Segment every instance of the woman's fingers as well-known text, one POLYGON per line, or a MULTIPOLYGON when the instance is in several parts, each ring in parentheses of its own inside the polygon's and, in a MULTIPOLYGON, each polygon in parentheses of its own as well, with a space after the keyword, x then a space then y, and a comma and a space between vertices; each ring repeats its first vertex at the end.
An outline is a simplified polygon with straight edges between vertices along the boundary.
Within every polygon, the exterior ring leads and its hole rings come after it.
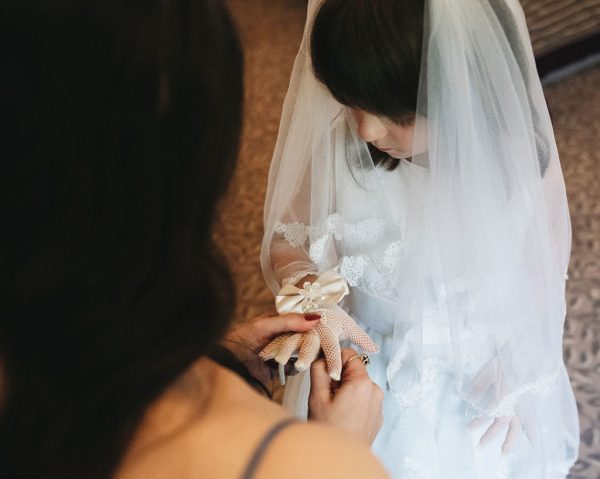
POLYGON ((341 351, 342 375, 343 379, 345 380, 362 376, 370 379, 366 369, 366 366, 360 358, 356 357, 361 355, 355 350, 351 348, 346 348, 341 351))
POLYGON ((319 353, 321 345, 319 336, 315 330, 312 330, 305 334, 299 353, 298 357, 295 363, 295 369, 298 371, 303 371, 308 369, 313 361, 316 359, 319 353))
POLYGON ((267 311, 264 312, 255 317, 255 319, 270 318, 276 317, 277 316, 277 312, 273 307, 271 310, 267 311))
POLYGON ((341 352, 338 338, 329 328, 323 325, 319 325, 317 328, 317 332, 320 337, 321 347, 324 353, 330 377, 338 382, 340 379, 342 367, 341 358, 341 352))
POLYGON ((265 338, 270 338, 283 333, 298 332, 305 332, 314 328, 319 322, 320 317, 317 315, 307 315, 291 313, 285 315, 270 317, 260 317, 254 320, 254 328, 265 338))
POLYGON ((302 341, 303 335, 302 333, 295 333, 286 338, 286 340, 282 342, 274 358, 276 362, 284 366, 289 360, 292 355, 298 352, 300 346, 302 341))

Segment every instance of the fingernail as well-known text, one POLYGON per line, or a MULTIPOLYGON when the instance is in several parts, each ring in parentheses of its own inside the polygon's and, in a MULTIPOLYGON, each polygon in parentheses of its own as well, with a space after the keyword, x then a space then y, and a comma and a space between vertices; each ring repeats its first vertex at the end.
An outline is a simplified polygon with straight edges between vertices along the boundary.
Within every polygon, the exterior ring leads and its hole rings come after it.
POLYGON ((321 319, 321 316, 318 314, 305 314, 304 317, 305 320, 309 321, 313 321, 321 319))

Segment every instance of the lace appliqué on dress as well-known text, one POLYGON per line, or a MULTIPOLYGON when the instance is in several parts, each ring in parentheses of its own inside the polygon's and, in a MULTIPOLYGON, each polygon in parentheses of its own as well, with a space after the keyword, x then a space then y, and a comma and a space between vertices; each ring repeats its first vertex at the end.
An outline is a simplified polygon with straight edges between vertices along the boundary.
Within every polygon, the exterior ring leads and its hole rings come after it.
POLYGON ((405 242, 402 240, 389 244, 382 254, 347 256, 342 257, 340 261, 340 274, 345 278, 349 285, 354 287, 359 286, 368 291, 376 291, 380 293, 385 292, 386 288, 395 283, 396 274, 398 273, 398 267, 405 248, 405 242), (381 281, 380 277, 377 282, 364 282, 366 265, 372 264, 381 274, 386 281, 381 281))
POLYGON ((352 243, 358 244, 371 245, 378 241, 382 236, 384 232, 384 224, 382 220, 378 218, 369 218, 357 223, 346 223, 340 214, 336 213, 327 218, 328 233, 332 233, 336 240, 340 240, 345 239, 352 243))
MULTIPOLYGON (((384 222, 378 218, 369 218, 356 223, 350 223, 344 222, 342 216, 337 213, 328 217, 326 221, 326 233, 310 243, 309 250, 310 259, 317 265, 323 261, 326 255, 329 241, 333 239, 344 242, 344 246, 350 250, 369 251, 384 236, 384 222), (361 247, 367 246, 366 250, 361 247)), ((380 283, 366 285, 363 281, 365 270, 368 264, 371 264, 387 278, 393 279, 397 271, 400 259, 406 247, 405 241, 402 237, 400 240, 389 243, 381 253, 375 254, 358 254, 342 256, 339 261, 340 273, 351 287, 361 286, 368 290, 380 290, 386 286, 380 283)), ((291 223, 276 223, 275 232, 282 235, 292 248, 303 247, 313 231, 313 228, 299 222, 291 223)), ((285 283, 296 284, 301 276, 292 275, 283 282, 285 283)))
POLYGON ((305 243, 309 233, 309 229, 305 224, 297 222, 289 223, 282 223, 278 222, 274 227, 275 232, 284 236, 285 240, 289 243, 291 247, 296 248, 303 245, 305 243))
MULTIPOLYGON (((394 388, 392 384, 394 378, 397 374, 401 374, 401 369, 409 351, 407 343, 403 343, 389 363, 386 374, 387 378, 387 388, 402 409, 411 409, 427 413, 427 417, 434 419, 432 392, 435 387, 435 382, 439 374, 453 374, 452 364, 438 357, 425 358, 422 362, 421 375, 420 380, 405 389, 394 388)), ((466 416, 472 418, 484 415, 492 418, 499 417, 512 416, 517 414, 516 410, 518 403, 525 394, 536 396, 549 394, 558 381, 560 371, 556 371, 542 376, 538 380, 523 385, 505 396, 496 407, 485 410, 475 410, 471 405, 466 412, 466 416)))
POLYGON ((303 270, 295 273, 286 278, 282 281, 282 286, 288 284, 295 285, 293 286, 297 285, 300 280, 309 274, 311 273, 303 270))
POLYGON ((320 238, 311 244, 309 250, 309 255, 312 261, 317 264, 322 260, 325 254, 325 248, 327 243, 330 238, 330 235, 325 235, 320 238))
POLYGON ((340 273, 343 278, 347 281, 350 286, 354 287, 358 285, 360 280, 363 276, 365 264, 365 258, 362 256, 348 256, 342 258, 340 262, 340 273))
MULTIPOLYGON (((434 393, 436 386, 436 381, 439 374, 446 373, 452 373, 452 369, 446 361, 436 357, 423 359, 422 366, 421 377, 420 381, 414 384, 405 391, 401 391, 395 390, 393 386, 388 383, 388 388, 394 398, 401 408, 408 410, 409 409, 424 413, 426 417, 432 421, 435 419, 435 403, 436 399, 434 393)), ((398 361, 394 364, 390 363, 391 370, 388 374, 388 377, 398 372, 400 368, 400 362, 398 361)))
POLYGON ((535 396, 540 395, 547 395, 552 389, 558 381, 560 371, 557 370, 553 373, 547 374, 539 378, 537 381, 528 383, 517 389, 503 398, 498 407, 487 410, 483 413, 489 417, 496 417, 511 416, 516 414, 516 407, 521 397, 527 394, 535 396))
MULTIPOLYGON (((324 246, 328 237, 333 236, 337 241, 346 240, 349 245, 373 245, 383 236, 384 230, 384 221, 378 218, 369 218, 356 223, 350 223, 344 222, 342 216, 338 213, 327 216, 326 223, 326 232, 316 240, 312 242, 311 249, 311 258, 317 262, 321 259, 324 253, 324 246)), ((313 231, 312 227, 300 222, 284 223, 278 222, 275 226, 274 231, 279 234, 283 235, 286 241, 294 248, 304 245, 307 239, 313 231)))

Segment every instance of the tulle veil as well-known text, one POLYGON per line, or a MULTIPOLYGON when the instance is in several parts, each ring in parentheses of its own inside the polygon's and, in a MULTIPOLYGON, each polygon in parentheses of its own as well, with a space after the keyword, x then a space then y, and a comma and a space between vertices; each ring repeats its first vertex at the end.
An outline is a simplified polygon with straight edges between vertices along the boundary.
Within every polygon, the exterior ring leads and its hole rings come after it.
POLYGON ((431 344, 431 323, 442 338, 453 366, 456 388, 474 416, 527 415, 528 398, 554 386, 563 367, 562 336, 565 314, 565 285, 571 242, 570 221, 562 173, 550 119, 537 73, 523 12, 517 0, 425 0, 423 51, 416 117, 415 144, 427 144, 426 153, 415 151, 407 168, 418 170, 423 181, 403 183, 409 202, 397 204, 388 172, 375 166, 365 142, 359 138, 351 116, 314 77, 310 57, 309 29, 322 0, 310 0, 304 36, 293 70, 271 167, 264 216, 265 231, 261 259, 266 282, 275 294, 284 282, 295 282, 306 275, 337 268, 351 286, 351 298, 368 293, 394 305, 395 317, 382 319, 394 342, 387 372, 387 388, 401 407, 419 402, 425 351, 431 344), (436 297, 435 308, 428 298, 436 297))

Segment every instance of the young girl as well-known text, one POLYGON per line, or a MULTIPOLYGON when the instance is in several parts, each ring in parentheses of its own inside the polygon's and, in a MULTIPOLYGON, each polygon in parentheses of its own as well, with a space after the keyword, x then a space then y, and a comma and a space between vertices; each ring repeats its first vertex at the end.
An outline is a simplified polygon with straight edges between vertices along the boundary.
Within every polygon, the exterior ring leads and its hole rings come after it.
MULTIPOLYGON (((306 369, 317 353, 320 340, 333 378, 341 369, 331 337, 350 339, 367 349, 374 349, 340 307, 362 326, 380 348, 369 369, 372 379, 386 391, 383 428, 372 447, 396 478, 564 478, 577 457, 579 435, 575 402, 562 359, 561 342, 565 311, 564 288, 570 250, 570 224, 560 163, 521 8, 516 0, 316 0, 309 2, 307 24, 286 100, 267 193, 262 261, 266 280, 278 299, 278 306, 323 313, 321 332, 279 338, 264 354, 284 364, 294 352, 298 353, 297 369, 306 369), (342 280, 350 287, 347 297, 343 285, 329 295, 322 292, 342 280)), ((284 401, 300 415, 305 414, 309 379, 306 373, 290 380, 284 401)))

